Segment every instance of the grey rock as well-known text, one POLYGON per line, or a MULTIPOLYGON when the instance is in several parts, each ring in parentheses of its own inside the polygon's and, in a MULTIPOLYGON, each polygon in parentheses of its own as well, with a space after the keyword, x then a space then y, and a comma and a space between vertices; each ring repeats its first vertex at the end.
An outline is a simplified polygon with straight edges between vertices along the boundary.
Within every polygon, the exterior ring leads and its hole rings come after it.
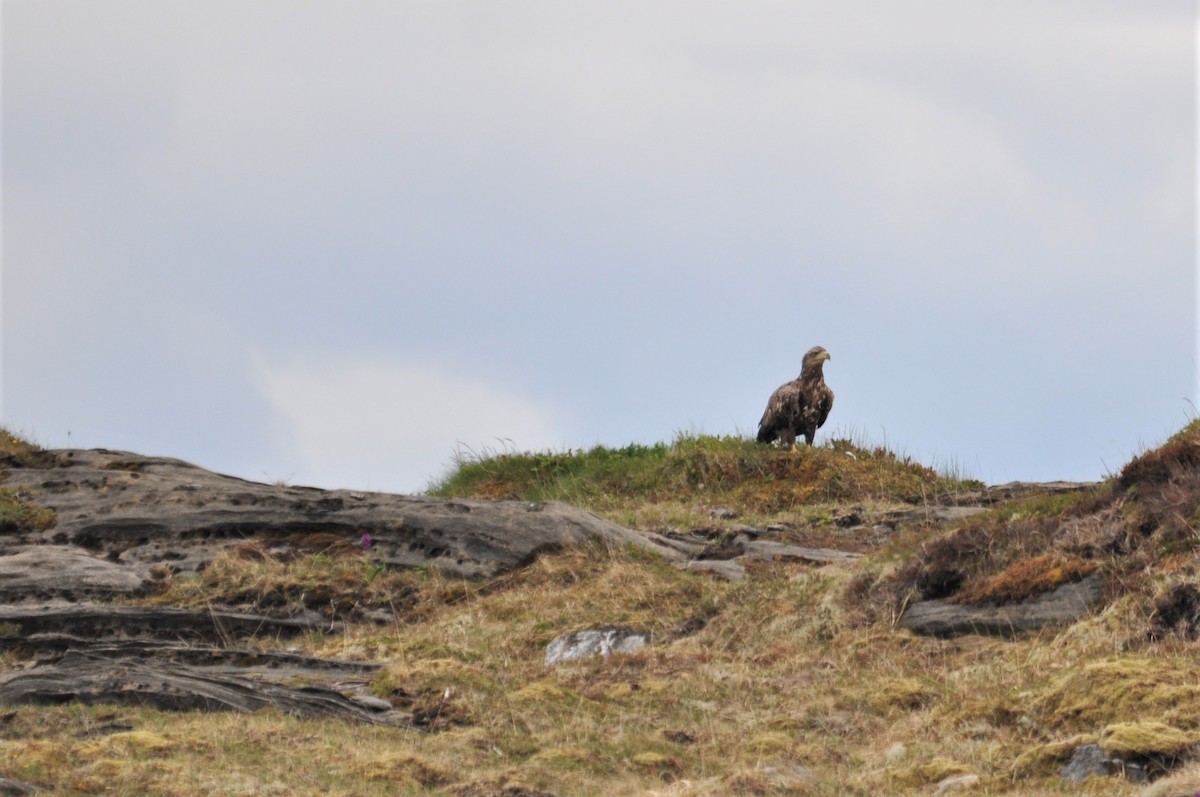
POLYGON ((1100 576, 1092 575, 1078 582, 1065 584, 1051 592, 1020 603, 995 606, 977 606, 952 604, 942 600, 923 601, 910 607, 901 618, 900 625, 918 634, 940 637, 950 637, 972 634, 1008 636, 1045 627, 1069 624, 1086 615, 1103 598, 1104 586, 1100 576))
POLYGON ((545 655, 545 666, 593 656, 608 656, 614 653, 631 653, 644 647, 651 641, 648 633, 620 627, 608 627, 580 631, 556 638, 548 645, 545 655))
POLYGON ((733 509, 726 507, 715 507, 709 511, 709 516, 714 519, 723 520, 731 520, 740 516, 739 512, 733 509))
POLYGON ((801 561, 824 564, 828 563, 853 561, 861 558, 862 554, 826 548, 814 548, 791 545, 765 540, 744 540, 744 557, 770 561, 781 560, 801 561))
POLYGON ((0 538, 7 546, 55 544, 77 546, 123 564, 142 565, 166 563, 175 571, 199 571, 225 547, 253 540, 271 551, 288 552, 306 540, 362 550, 364 534, 371 540, 366 555, 394 567, 434 567, 450 575, 485 578, 527 564, 541 553, 596 540, 615 545, 633 545, 654 550, 669 559, 683 558, 680 553, 585 511, 557 503, 534 504, 516 501, 472 501, 261 484, 214 473, 179 460, 103 450, 52 451, 60 466, 8 469, 5 485, 31 495, 33 502, 56 511, 57 525, 45 531, 0 538))
POLYGON ((32 795, 38 791, 37 787, 27 783, 0 775, 0 797, 23 797, 26 795, 32 795))
POLYGON ((103 604, 72 604, 44 606, 0 606, 0 651, 11 650, 33 652, 71 647, 74 640, 85 640, 93 644, 115 639, 146 639, 169 640, 190 643, 227 643, 234 638, 283 637, 318 631, 336 633, 342 627, 317 616, 275 618, 243 613, 214 610, 195 611, 177 608, 126 606, 103 604))
POLYGON ((311 684, 301 687, 209 671, 198 671, 183 665, 123 660, 104 660, 88 654, 71 652, 52 664, 39 664, 0 681, 0 705, 56 705, 71 702, 145 706, 174 711, 198 710, 252 712, 268 706, 294 716, 339 718, 372 724, 401 724, 403 716, 365 706, 335 690, 311 684))
POLYGON ((812 769, 794 762, 780 761, 758 763, 756 768, 774 789, 778 789, 784 793, 806 793, 810 791, 817 780, 816 775, 812 769))
POLYGON ((1126 761, 1119 759, 1114 759, 1114 763, 1118 766, 1126 779, 1133 783, 1142 784, 1150 782, 1150 775, 1145 766, 1139 763, 1126 761))
POLYGON ((337 629, 324 620, 273 618, 219 611, 191 612, 179 609, 102 605, 30 606, 0 606, 0 651, 13 651, 33 660, 32 666, 0 676, 0 705, 55 705, 66 702, 148 705, 167 710, 253 711, 268 705, 297 716, 330 717, 381 724, 403 724, 410 719, 368 692, 369 681, 382 665, 376 663, 318 658, 287 651, 261 650, 236 644, 239 639, 282 636, 337 629))
POLYGON ((184 645, 169 641, 149 639, 112 641, 87 644, 86 640, 75 638, 70 644, 59 648, 59 654, 39 654, 38 663, 50 663, 58 661, 73 651, 85 651, 89 657, 108 661, 129 660, 185 665, 194 671, 221 672, 280 678, 324 678, 353 679, 357 682, 365 682, 381 669, 383 665, 372 662, 319 658, 286 651, 264 651, 246 647, 222 647, 194 644, 184 645))
POLYGON ((706 559, 678 563, 674 566, 684 570, 707 573, 728 581, 734 582, 743 580, 746 575, 745 567, 735 559, 706 559))
POLYGON ((977 774, 969 773, 965 774, 948 777, 939 782, 935 789, 934 794, 943 794, 953 791, 957 791, 969 789, 978 785, 980 778, 977 774))
POLYGON ((356 703, 371 711, 382 712, 392 711, 393 707, 391 703, 386 700, 370 695, 358 695, 350 698, 356 703))
POLYGON ((1061 768, 1060 776, 1068 782, 1076 783, 1085 781, 1090 776, 1107 776, 1111 774, 1111 763, 1099 745, 1089 744, 1080 747, 1075 751, 1068 763, 1061 768))
POLYGON ((706 543, 689 535, 683 536, 677 533, 670 536, 653 532, 644 532, 643 536, 650 542, 675 551, 683 558, 691 558, 700 554, 706 547, 706 543))
POLYGON ((903 525, 931 525, 939 527, 957 523, 986 510, 986 506, 929 505, 908 509, 890 510, 872 514, 870 518, 872 524, 881 524, 894 528, 903 525))
POLYGON ((119 564, 98 558, 79 548, 59 545, 23 546, 0 551, 0 601, 14 602, 29 599, 100 597, 134 596, 145 592, 153 582, 146 568, 119 564))

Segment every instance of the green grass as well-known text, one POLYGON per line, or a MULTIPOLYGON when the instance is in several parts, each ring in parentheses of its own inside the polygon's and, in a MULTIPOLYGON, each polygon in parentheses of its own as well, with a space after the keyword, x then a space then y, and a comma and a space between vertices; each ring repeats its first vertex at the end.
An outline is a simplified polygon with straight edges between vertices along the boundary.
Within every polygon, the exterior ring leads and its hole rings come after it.
POLYGON ((947 495, 983 486, 977 481, 943 473, 882 447, 857 444, 847 439, 835 439, 814 447, 801 446, 794 451, 763 445, 747 438, 683 434, 672 442, 560 452, 494 453, 460 456, 455 470, 429 492, 445 497, 567 502, 634 526, 681 525, 707 520, 706 507, 729 506, 753 518, 806 510, 829 503, 872 502, 917 504, 940 500, 947 495))

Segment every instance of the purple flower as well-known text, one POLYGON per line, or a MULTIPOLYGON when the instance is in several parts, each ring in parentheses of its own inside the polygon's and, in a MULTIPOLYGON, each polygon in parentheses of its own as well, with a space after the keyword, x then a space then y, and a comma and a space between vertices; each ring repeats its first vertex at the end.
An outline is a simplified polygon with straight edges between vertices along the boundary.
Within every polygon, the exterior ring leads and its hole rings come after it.
POLYGON ((372 536, 368 533, 363 533, 361 540, 361 544, 362 550, 367 551, 372 547, 373 541, 372 536))

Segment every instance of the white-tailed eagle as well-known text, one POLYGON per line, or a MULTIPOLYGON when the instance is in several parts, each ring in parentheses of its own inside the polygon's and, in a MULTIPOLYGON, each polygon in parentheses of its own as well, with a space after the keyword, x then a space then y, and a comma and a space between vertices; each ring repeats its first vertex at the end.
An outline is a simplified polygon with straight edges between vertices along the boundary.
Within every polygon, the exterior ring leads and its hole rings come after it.
POLYGON ((815 346, 804 355, 801 374, 797 379, 787 382, 774 391, 769 400, 759 425, 757 440, 764 443, 769 443, 777 439, 786 446, 794 446, 798 435, 803 435, 807 444, 812 446, 816 430, 824 424, 832 406, 834 395, 823 379, 823 363, 832 357, 822 346, 815 346))

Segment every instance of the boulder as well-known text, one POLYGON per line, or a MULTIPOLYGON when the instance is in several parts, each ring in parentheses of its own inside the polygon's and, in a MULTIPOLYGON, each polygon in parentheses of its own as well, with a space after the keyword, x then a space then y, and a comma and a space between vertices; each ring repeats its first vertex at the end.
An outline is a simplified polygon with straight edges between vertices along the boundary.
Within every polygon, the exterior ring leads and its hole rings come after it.
POLYGON ((742 563, 735 559, 699 559, 675 564, 676 567, 684 570, 707 573, 727 581, 735 582, 743 580, 746 575, 746 570, 742 563))
POLYGON ((38 790, 36 787, 30 784, 3 776, 0 776, 0 797, 22 797, 35 794, 38 790))
POLYGON ((745 540, 743 557, 771 561, 789 561, 819 564, 850 562, 862 558, 862 554, 834 549, 797 546, 764 540, 745 540))
POLYGON ((928 600, 913 605, 902 616, 900 625, 918 634, 940 637, 950 637, 972 634, 1009 636, 1046 627, 1069 624, 1083 617, 1103 598, 1104 586, 1100 576, 1094 575, 1077 582, 1065 584, 1046 594, 1015 604, 977 606, 953 604, 943 600, 928 600))
POLYGON ((647 633, 619 627, 608 627, 580 631, 556 638, 548 645, 545 655, 545 664, 548 666, 577 659, 595 656, 608 656, 614 653, 629 653, 641 649, 649 643, 651 636, 647 633))
POLYGON ((935 787, 934 794, 943 794, 955 791, 961 791, 970 789, 975 787, 980 783, 980 778, 977 774, 971 773, 967 773, 948 777, 939 782, 935 787))
POLYGON ((1111 763, 1108 757, 1100 746, 1096 744, 1088 744, 1080 747, 1075 751, 1068 763, 1061 768, 1060 775, 1064 781, 1075 783, 1082 782, 1093 776, 1105 777, 1111 774, 1111 763))

